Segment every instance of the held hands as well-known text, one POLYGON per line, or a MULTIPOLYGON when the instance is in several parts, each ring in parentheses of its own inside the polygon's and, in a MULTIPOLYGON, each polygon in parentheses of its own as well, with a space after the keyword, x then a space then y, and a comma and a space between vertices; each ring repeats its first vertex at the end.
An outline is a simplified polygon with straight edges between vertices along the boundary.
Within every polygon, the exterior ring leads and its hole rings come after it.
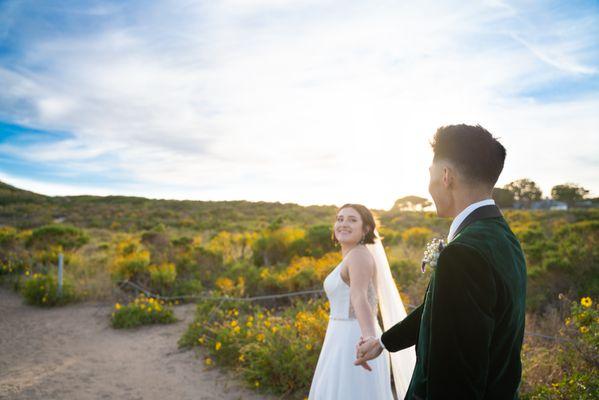
POLYGON ((356 346, 356 359, 354 365, 359 365, 368 371, 372 370, 367 361, 373 359, 377 357, 381 354, 383 349, 380 344, 376 338, 371 336, 366 338, 361 337, 359 342, 356 346))

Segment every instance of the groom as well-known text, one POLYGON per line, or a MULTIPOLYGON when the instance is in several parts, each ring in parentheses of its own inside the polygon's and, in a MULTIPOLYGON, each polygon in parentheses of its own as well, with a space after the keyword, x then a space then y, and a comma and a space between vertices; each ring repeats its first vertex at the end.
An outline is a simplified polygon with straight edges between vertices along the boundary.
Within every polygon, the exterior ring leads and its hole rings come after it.
POLYGON ((356 366, 378 356, 385 349, 393 353, 416 344, 417 361, 405 399, 516 399, 521 376, 521 364, 520 355, 524 331, 525 311, 526 273, 525 259, 519 243, 491 198, 492 190, 503 168, 506 150, 487 130, 480 126, 455 125, 438 128, 432 143, 434 155, 430 171, 429 191, 433 199, 439 216, 454 218, 450 228, 447 245, 441 252, 433 272, 422 304, 400 322, 382 334, 380 338, 368 338, 358 344, 356 366))

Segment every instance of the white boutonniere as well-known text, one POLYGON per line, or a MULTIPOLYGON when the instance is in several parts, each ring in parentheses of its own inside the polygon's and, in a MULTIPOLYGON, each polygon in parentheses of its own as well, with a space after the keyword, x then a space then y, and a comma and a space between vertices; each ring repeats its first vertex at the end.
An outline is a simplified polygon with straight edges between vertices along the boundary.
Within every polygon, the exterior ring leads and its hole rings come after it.
POLYGON ((429 242, 426 247, 422 261, 421 271, 424 273, 426 264, 429 264, 434 269, 437 265, 437 261, 441 252, 445 248, 445 243, 443 239, 436 238, 429 242))

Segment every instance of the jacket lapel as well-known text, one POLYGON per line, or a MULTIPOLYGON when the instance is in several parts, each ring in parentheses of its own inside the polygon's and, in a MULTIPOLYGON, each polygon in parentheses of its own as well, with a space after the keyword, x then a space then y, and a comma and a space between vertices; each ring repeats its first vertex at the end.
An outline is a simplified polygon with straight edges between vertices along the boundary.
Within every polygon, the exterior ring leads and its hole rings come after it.
POLYGON ((478 208, 468 215, 461 224, 460 224, 455 233, 452 240, 458 236, 461 231, 474 222, 482 219, 502 217, 502 213, 496 205, 487 205, 478 208))

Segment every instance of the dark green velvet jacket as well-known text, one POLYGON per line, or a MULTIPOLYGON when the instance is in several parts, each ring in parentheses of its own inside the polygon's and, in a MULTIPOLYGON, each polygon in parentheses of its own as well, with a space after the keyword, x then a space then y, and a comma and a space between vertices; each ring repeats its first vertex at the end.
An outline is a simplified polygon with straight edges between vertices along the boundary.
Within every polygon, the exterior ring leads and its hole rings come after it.
POLYGON ((423 303, 402 321, 384 333, 381 339, 386 348, 393 353, 416 344, 417 361, 406 399, 518 399, 517 393, 521 378, 521 352, 525 319, 526 265, 520 245, 496 206, 484 206, 474 211, 458 229, 458 234, 442 251, 432 275, 423 303))

